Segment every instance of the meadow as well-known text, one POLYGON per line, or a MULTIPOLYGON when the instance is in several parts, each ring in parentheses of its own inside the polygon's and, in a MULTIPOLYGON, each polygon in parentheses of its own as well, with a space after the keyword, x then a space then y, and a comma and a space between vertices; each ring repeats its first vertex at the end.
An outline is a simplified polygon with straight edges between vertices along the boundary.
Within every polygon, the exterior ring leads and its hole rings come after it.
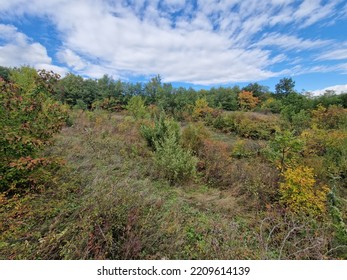
POLYGON ((107 76, 99 80, 83 79, 72 74, 62 78, 50 72, 39 71, 26 67, 11 69, 2 67, 0 73, 1 101, 0 122, 1 126, 0 201, 0 259, 312 259, 347 259, 347 194, 346 190, 347 154, 347 123, 346 94, 337 95, 332 93, 316 98, 296 93, 292 79, 282 79, 275 93, 255 83, 243 88, 213 88, 209 90, 177 89, 162 83, 159 76, 143 85, 114 81, 107 76))

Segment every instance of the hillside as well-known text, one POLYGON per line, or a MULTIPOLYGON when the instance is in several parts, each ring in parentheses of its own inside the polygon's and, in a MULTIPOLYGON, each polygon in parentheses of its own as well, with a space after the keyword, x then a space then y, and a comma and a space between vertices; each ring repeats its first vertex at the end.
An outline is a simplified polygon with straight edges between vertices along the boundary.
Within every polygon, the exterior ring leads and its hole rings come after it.
POLYGON ((341 96, 327 96, 317 101, 292 92, 279 96, 265 92, 257 94, 246 90, 228 89, 194 92, 189 90, 166 93, 167 87, 154 79, 145 86, 148 90, 144 94, 106 96, 89 99, 84 95, 77 96, 62 86, 67 81, 45 72, 37 74, 29 69, 11 71, 11 78, 1 80, 1 122, 0 247, 0 259, 347 259, 347 229, 346 179, 347 161, 347 112, 341 96), (155 82, 156 90, 150 94, 155 82))

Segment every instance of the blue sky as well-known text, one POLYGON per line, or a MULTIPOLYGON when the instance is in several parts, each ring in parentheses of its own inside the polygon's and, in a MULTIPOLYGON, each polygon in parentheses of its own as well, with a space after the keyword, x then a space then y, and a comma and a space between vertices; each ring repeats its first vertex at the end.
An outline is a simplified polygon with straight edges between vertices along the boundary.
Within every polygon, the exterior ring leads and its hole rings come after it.
POLYGON ((347 0, 341 0, 181 0, 41 0, 0 0, 0 65, 7 66, 30 65, 38 69, 43 68, 50 69, 61 74, 71 72, 87 77, 98 78, 105 74, 127 81, 145 81, 157 74, 161 75, 164 82, 195 87, 207 87, 223 85, 245 85, 252 82, 256 82, 274 89, 274 85, 283 77, 292 77, 296 82, 296 90, 317 91, 330 87, 338 91, 347 91, 347 0))

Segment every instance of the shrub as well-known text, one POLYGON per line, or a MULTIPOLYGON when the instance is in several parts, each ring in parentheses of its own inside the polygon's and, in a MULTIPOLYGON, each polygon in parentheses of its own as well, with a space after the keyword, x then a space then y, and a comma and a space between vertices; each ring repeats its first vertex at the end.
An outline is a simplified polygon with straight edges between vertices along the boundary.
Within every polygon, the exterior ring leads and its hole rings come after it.
POLYGON ((196 100, 195 105, 193 109, 192 116, 194 120, 202 120, 214 110, 210 107, 209 106, 207 100, 204 98, 200 98, 196 100))
POLYGON ((177 143, 178 141, 179 143, 180 135, 180 129, 178 123, 171 119, 167 119, 164 115, 160 115, 159 119, 155 119, 154 123, 151 123, 146 125, 142 125, 140 130, 141 134, 145 139, 147 142, 148 146, 152 148, 152 149, 156 149, 155 142, 159 142, 157 143, 163 142, 165 138, 172 134, 175 138, 177 143))
POLYGON ((52 99, 51 85, 52 81, 57 78, 54 74, 43 72, 37 73, 24 68, 23 71, 15 71, 13 75, 19 83, 18 85, 8 82, 1 82, 0 109, 0 191, 16 190, 20 188, 24 189, 28 189, 34 186, 38 178, 33 178, 34 171, 41 167, 49 164, 52 160, 39 157, 38 153, 42 150, 44 146, 50 144, 52 136, 63 127, 68 117, 67 108, 52 99))
POLYGON ((203 171, 206 182, 212 185, 222 187, 228 187, 232 184, 229 178, 229 173, 231 169, 231 164, 230 149, 229 145, 223 142, 212 140, 204 140, 202 149, 198 153, 199 157, 202 161, 198 164, 201 171, 203 171))
POLYGON ((232 151, 232 156, 238 158, 247 158, 256 156, 260 155, 260 154, 263 149, 265 145, 266 144, 259 141, 258 141, 247 139, 239 139, 233 144, 232 151))
POLYGON ((162 177, 170 181, 171 185, 172 184, 185 181, 190 179, 195 176, 197 159, 192 156, 191 152, 183 149, 180 145, 175 134, 171 132, 162 139, 154 141, 155 149, 154 158, 155 164, 160 175, 162 177))
MULTIPOLYGON (((264 219, 260 223, 259 231, 255 230, 259 233, 259 248, 263 253, 261 259, 282 259, 286 260, 291 259, 301 260, 324 259, 330 259, 333 254, 336 256, 336 248, 332 242, 333 237, 332 233, 333 229, 331 225, 325 221, 318 221, 309 217, 299 216, 293 213, 287 212, 283 213, 281 209, 275 208, 269 208, 264 219)), ((341 247, 345 246, 337 246, 341 247)))
POLYGON ((132 116, 136 119, 142 118, 146 117, 147 113, 147 110, 144 101, 141 96, 133 96, 129 101, 126 107, 126 108, 132 116))
POLYGON ((321 186, 319 187, 315 186, 316 182, 314 175, 313 168, 299 166, 295 168, 288 168, 284 173, 284 182, 280 184, 280 193, 281 197, 280 199, 281 203, 285 205, 288 209, 297 214, 305 214, 310 215, 317 217, 322 214, 326 212, 326 208, 327 196, 329 190, 327 186, 321 186))
POLYGON ((347 109, 342 108, 335 105, 332 105, 327 108, 324 107, 320 105, 317 109, 312 111, 313 118, 312 120, 313 124, 322 129, 330 129, 347 128, 347 109))
POLYGON ((77 101, 76 99, 76 105, 72 108, 77 109, 85 110, 87 109, 87 105, 82 99, 78 99, 77 101))
POLYGON ((218 118, 216 118, 213 124, 214 127, 226 133, 234 132, 241 136, 246 138, 257 139, 262 139, 266 140, 270 139, 275 132, 279 130, 279 123, 278 118, 273 115, 266 115, 258 113, 235 112, 225 114, 218 118))
POLYGON ((181 139, 182 145, 185 148, 190 150, 196 155, 198 154, 201 149, 202 149, 204 144, 204 140, 208 139, 210 137, 210 133, 203 124, 204 123, 198 123, 194 125, 190 124, 183 130, 181 139))
POLYGON ((296 133, 299 134, 305 129, 309 128, 311 123, 311 117, 307 110, 301 110, 298 113, 293 115, 292 118, 292 125, 295 130, 296 133))
MULTIPOLYGON (((322 161, 322 168, 326 176, 330 177, 330 176, 343 178, 347 178, 347 134, 345 130, 327 130, 314 128, 314 129, 305 130, 300 136, 306 143, 303 153, 306 159, 311 159, 316 158, 322 161)), ((312 167, 316 168, 316 166, 312 166, 312 167)))
POLYGON ((269 97, 271 98, 269 98, 263 102, 261 106, 261 110, 267 112, 265 111, 270 111, 272 113, 280 113, 281 109, 282 103, 280 100, 276 99, 269 97))
POLYGON ((221 114, 215 118, 212 124, 213 127, 225 133, 230 133, 235 131, 235 125, 234 118, 232 114, 221 114))

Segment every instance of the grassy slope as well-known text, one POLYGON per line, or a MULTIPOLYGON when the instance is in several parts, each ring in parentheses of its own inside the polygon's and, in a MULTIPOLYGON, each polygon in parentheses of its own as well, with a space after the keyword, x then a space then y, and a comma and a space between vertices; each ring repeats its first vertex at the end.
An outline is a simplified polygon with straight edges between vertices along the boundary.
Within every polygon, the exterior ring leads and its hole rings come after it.
MULTIPOLYGON (((194 181, 184 186, 171 187, 166 181, 156 179, 150 152, 138 132, 137 124, 130 120, 124 120, 122 116, 110 116, 103 113, 87 115, 81 112, 76 118, 74 125, 63 130, 47 153, 63 158, 67 163, 63 174, 56 174, 59 179, 58 187, 47 191, 20 202, 19 208, 24 208, 34 203, 42 206, 32 209, 33 215, 23 214, 23 222, 31 224, 34 230, 24 243, 17 239, 3 238, 1 251, 5 258, 58 258, 77 259, 118 258, 171 259, 256 258, 254 251, 256 234, 245 226, 245 222, 236 215, 240 210, 236 198, 226 192, 197 185, 194 181), (42 222, 40 226, 36 225, 33 216, 41 215, 42 222), (56 206, 60 209, 55 213, 51 208, 56 206), (71 189, 71 194, 64 191, 67 187, 71 189)), ((27 235, 26 229, 17 226, 12 232, 7 229, 7 236, 27 235)), ((12 203, 7 204, 14 216, 18 214, 12 203)))
POLYGON ((293 223, 276 226, 283 229, 283 235, 278 235, 270 245, 271 234, 262 234, 267 222, 270 228, 277 225, 269 223, 271 216, 264 220, 256 211, 250 212, 245 211, 247 202, 238 197, 230 190, 224 191, 210 188, 197 181, 174 187, 157 177, 153 165, 151 154, 144 141, 139 134, 138 123, 120 115, 109 115, 103 112, 89 113, 75 113, 74 126, 65 129, 56 138, 55 144, 45 152, 65 159, 66 167, 59 171, 53 171, 55 183, 46 190, 29 196, 24 200, 9 200, 0 211, 0 227, 3 233, 0 238, 0 254, 1 258, 28 259, 137 259, 250 259, 278 258, 285 250, 285 242, 284 238, 294 225, 293 223))

